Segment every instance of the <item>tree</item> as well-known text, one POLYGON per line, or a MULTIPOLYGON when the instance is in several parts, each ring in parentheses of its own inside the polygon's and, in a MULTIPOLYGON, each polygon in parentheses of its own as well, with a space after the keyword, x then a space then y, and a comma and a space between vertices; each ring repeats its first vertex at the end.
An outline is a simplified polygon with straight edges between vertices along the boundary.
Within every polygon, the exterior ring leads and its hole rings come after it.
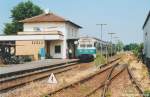
POLYGON ((23 29, 23 24, 20 22, 19 21, 24 19, 32 17, 40 14, 44 12, 43 11, 39 6, 35 5, 30 1, 26 1, 28 2, 22 2, 20 3, 11 10, 11 15, 12 21, 11 23, 7 23, 5 24, 4 33, 7 34, 15 34, 19 31, 22 31, 23 29))
POLYGON ((23 27, 23 25, 21 23, 17 22, 14 22, 10 23, 6 23, 5 26, 4 33, 8 35, 12 34, 16 34, 16 32, 21 31, 22 31, 23 27))
POLYGON ((123 47, 124 45, 122 41, 118 41, 116 45, 116 50, 119 51, 123 50, 123 47))
POLYGON ((127 51, 131 51, 139 48, 139 44, 135 43, 131 43, 129 44, 124 46, 124 50, 127 51))
POLYGON ((135 43, 130 43, 132 44, 129 44, 125 46, 124 45, 124 50, 127 51, 132 51, 137 57, 141 59, 143 56, 143 50, 142 52, 143 48, 143 43, 139 44, 135 43))

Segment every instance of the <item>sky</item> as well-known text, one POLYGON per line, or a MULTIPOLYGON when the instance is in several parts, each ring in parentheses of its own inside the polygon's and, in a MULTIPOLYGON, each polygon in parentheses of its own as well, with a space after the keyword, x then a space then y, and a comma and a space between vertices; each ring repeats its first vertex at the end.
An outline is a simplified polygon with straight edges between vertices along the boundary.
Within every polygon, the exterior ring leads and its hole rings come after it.
MULTIPOLYGON (((58 15, 70 20, 83 27, 80 31, 80 35, 83 36, 91 36, 95 37, 100 38, 100 26, 95 25, 98 24, 107 24, 107 25, 103 27, 103 40, 108 41, 110 41, 110 36, 108 33, 112 32, 113 33, 117 33, 112 37, 120 37, 119 39, 123 41, 124 44, 134 43, 138 43, 143 42, 143 34, 142 27, 149 11, 150 9, 150 0, 29 0, 31 1, 35 4, 41 7, 43 10, 48 9, 52 12, 57 14, 58 15)), ((4 24, 8 22, 11 22, 11 15, 10 10, 20 2, 24 1, 28 1, 26 0, 0 0, 0 34, 3 34, 4 24)), ((114 43, 117 40, 113 39, 114 43)))

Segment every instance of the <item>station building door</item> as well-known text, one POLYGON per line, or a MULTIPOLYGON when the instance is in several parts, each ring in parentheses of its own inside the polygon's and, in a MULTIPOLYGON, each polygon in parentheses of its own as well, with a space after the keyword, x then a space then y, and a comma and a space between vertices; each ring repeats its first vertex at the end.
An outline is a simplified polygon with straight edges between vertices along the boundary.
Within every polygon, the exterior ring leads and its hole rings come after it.
POLYGON ((58 58, 62 59, 63 57, 63 52, 64 54, 63 49, 63 41, 61 40, 50 40, 45 42, 46 46, 45 44, 46 48, 46 54, 47 58, 58 58))
POLYGON ((77 53, 76 55, 77 48, 76 44, 74 42, 78 40, 76 39, 68 39, 67 42, 68 50, 67 48, 68 52, 67 50, 68 56, 68 58, 76 58, 77 56, 76 57, 77 53), (69 53, 70 48, 72 52, 71 55, 69 54, 70 52, 69 53))

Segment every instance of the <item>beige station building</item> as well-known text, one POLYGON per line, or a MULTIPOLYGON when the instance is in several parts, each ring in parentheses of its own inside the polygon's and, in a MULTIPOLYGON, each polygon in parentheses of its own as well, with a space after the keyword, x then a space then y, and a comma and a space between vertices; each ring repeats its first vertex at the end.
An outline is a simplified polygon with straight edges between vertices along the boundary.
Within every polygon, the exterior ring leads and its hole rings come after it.
POLYGON ((72 51, 72 57, 75 57, 76 53, 76 46, 75 42, 79 37, 79 29, 82 27, 78 25, 69 20, 68 20, 53 13, 45 13, 40 15, 25 19, 26 20, 19 21, 23 23, 23 32, 18 32, 17 35, 1 35, 0 37, 0 41, 14 41, 16 46, 15 48, 15 52, 16 56, 32 56, 33 60, 37 60, 41 59, 40 55, 40 51, 41 49, 43 50, 44 48, 45 56, 45 57, 48 56, 51 58, 59 58, 63 59, 68 58, 68 50, 71 49, 72 51))

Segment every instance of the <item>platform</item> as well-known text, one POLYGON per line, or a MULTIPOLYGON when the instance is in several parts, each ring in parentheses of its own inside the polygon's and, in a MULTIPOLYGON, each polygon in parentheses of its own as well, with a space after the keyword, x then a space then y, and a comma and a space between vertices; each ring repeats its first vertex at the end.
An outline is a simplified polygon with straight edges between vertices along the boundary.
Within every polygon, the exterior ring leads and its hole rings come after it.
POLYGON ((25 70, 32 69, 30 70, 34 69, 48 66, 53 65, 55 65, 69 63, 74 62, 79 60, 77 59, 44 59, 46 60, 42 60, 30 62, 23 64, 14 64, 4 67, 0 67, 0 75, 7 74, 13 72, 11 73, 25 70))

